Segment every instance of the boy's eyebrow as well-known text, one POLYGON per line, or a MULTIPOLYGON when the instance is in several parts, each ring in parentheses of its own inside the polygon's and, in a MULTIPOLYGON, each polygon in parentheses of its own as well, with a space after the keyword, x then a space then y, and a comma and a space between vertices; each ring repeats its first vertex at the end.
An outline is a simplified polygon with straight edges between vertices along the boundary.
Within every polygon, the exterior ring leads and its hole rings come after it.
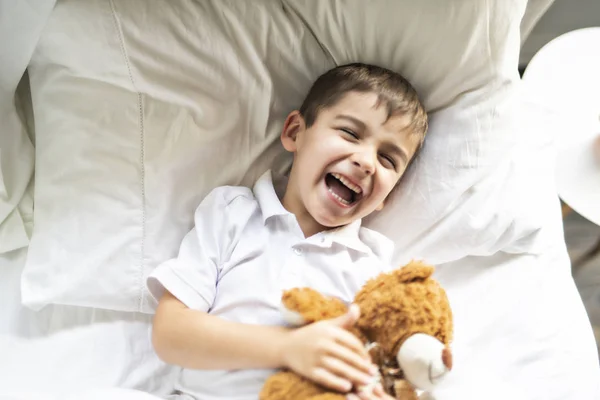
POLYGON ((351 122, 355 125, 362 130, 366 130, 366 124, 360 120, 352 116, 344 114, 343 114, 336 116, 336 118, 337 119, 347 120, 351 122))

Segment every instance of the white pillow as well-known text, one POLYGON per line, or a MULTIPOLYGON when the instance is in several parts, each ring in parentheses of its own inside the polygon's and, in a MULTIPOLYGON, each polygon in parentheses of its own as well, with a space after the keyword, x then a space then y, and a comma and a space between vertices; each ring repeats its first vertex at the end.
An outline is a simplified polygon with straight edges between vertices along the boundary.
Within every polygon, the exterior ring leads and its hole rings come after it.
POLYGON ((502 115, 509 113, 512 83, 518 80, 519 27, 527 0, 439 2, 434 0, 381 2, 348 1, 342 9, 336 1, 186 1, 155 3, 138 0, 117 1, 58 2, 29 67, 36 128, 36 153, 35 226, 22 282, 23 303, 35 309, 53 303, 150 312, 144 289, 144 279, 158 263, 176 255, 182 237, 191 227, 194 208, 213 187, 226 184, 250 185, 275 160, 277 170, 290 165, 277 140, 285 114, 298 106, 315 77, 335 65, 358 61, 378 64, 402 72, 416 87, 433 116, 427 146, 397 198, 372 223, 396 239, 402 257, 422 256, 440 263, 470 254, 494 251, 499 242, 526 234, 521 230, 505 230, 512 225, 510 205, 488 206, 484 202, 495 196, 499 177, 503 183, 510 170, 495 163, 509 154, 517 136, 507 128, 502 115))
POLYGON ((22 99, 15 95, 18 84, 29 62, 41 32, 54 4, 53 0, 36 1, 34 6, 30 1, 6 0, 0 2, 0 37, 9 39, 0 40, 0 119, 1 123, 0 134, 0 254, 5 253, 27 246, 29 242, 28 232, 23 219, 29 217, 23 215, 17 208, 31 180, 34 167, 34 149, 23 121, 25 117, 19 113, 22 99))

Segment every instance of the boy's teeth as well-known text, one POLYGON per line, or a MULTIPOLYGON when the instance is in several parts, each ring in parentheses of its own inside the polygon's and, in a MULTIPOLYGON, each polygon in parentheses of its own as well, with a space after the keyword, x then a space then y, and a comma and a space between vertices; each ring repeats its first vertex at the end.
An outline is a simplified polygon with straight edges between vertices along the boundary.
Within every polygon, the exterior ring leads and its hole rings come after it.
POLYGON ((350 205, 351 203, 348 201, 344 199, 338 195, 330 188, 328 190, 337 200, 346 205, 350 205))
POLYGON ((336 173, 332 173, 332 177, 333 176, 340 181, 346 186, 353 191, 358 194, 362 193, 362 189, 346 179, 341 175, 336 173))

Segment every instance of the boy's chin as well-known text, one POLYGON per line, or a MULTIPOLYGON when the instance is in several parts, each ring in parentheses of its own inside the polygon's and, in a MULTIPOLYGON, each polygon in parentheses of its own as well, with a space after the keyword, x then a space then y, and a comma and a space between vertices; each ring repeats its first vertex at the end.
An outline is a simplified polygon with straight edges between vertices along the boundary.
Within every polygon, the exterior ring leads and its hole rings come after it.
POLYGON ((348 224, 348 218, 343 218, 325 214, 322 212, 317 215, 313 214, 313 218, 317 224, 321 226, 326 229, 330 229, 337 228, 344 225, 348 224))
POLYGON ((358 218, 349 215, 345 216, 328 215, 324 215, 320 214, 319 218, 315 218, 316 222, 320 225, 328 229, 332 229, 342 227, 350 224, 358 218))

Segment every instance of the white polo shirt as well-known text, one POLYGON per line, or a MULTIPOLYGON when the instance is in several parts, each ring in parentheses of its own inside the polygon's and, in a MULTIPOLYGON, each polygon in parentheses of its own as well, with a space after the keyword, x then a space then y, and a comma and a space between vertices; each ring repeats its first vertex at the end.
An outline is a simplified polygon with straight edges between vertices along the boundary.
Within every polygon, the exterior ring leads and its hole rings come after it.
MULTIPOLYGON (((287 211, 280 202, 286 183, 282 178, 274 185, 270 170, 257 181, 252 191, 244 187, 221 187, 214 190, 205 198, 195 212, 195 227, 184 237, 178 257, 161 264, 148 279, 148 289, 154 298, 159 299, 165 288, 190 308, 203 311, 228 320, 249 324, 272 325, 285 325, 279 310, 282 291, 294 287, 310 287, 328 296, 335 296, 349 303, 367 280, 390 269, 393 243, 381 234, 363 227, 360 220, 344 227, 324 232, 305 238, 294 215, 287 211)), ((199 400, 256 400, 265 379, 275 371, 269 370, 200 371, 183 369, 175 388, 199 400)))

